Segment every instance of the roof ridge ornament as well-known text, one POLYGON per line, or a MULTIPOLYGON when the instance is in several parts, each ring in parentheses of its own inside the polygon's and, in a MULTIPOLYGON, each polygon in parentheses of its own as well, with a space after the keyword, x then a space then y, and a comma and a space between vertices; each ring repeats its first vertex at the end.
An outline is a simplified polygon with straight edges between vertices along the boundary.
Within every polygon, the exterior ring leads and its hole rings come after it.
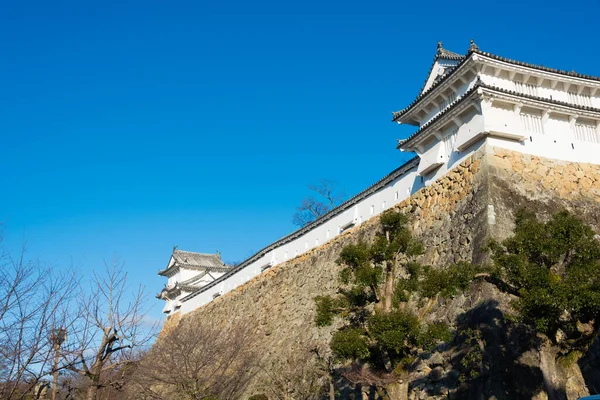
POLYGON ((437 44, 437 54, 438 56, 442 55, 442 53, 444 49, 443 48, 443 42, 441 41, 440 40, 437 44))
POLYGON ((472 38, 470 41, 470 45, 468 51, 470 53, 474 51, 479 51, 479 47, 476 45, 474 40, 472 38))

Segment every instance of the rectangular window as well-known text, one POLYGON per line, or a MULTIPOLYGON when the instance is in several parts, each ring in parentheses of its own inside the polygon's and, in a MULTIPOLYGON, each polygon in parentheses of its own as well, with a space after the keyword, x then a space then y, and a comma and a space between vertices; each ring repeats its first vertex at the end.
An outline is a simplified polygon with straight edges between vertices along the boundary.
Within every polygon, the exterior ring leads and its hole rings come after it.
POLYGON ((598 135, 596 133, 596 128, 592 125, 581 123, 576 123, 574 127, 574 132, 576 140, 586 142, 599 143, 598 135))
POLYGON ((528 113, 520 113, 520 117, 523 127, 526 132, 543 134, 542 116, 540 116, 528 113))
POLYGON ((395 193, 395 200, 398 201, 399 197, 399 193, 397 190, 395 193))
POLYGON ((382 204, 382 209, 385 209, 386 207, 386 203, 384 200, 382 204))
POLYGON ((537 96, 537 87, 535 84, 519 82, 515 82, 516 91, 526 95, 537 96))
POLYGON ((370 208, 370 214, 373 215, 374 213, 374 208, 373 204, 370 208))

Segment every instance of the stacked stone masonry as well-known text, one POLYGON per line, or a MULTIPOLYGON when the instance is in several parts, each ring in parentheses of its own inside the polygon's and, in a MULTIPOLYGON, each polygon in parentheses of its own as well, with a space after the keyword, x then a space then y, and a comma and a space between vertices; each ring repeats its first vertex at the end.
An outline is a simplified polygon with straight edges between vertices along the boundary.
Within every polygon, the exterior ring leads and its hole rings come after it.
MULTIPOLYGON (((396 206, 397 210, 410 216, 413 232, 424 241, 427 250, 421 262, 439 267, 463 260, 479 262, 486 258, 481 248, 490 236, 502 238, 511 232, 514 212, 522 206, 530 206, 540 213, 547 215, 560 208, 575 210, 596 228, 600 227, 600 166, 556 161, 491 147, 485 145, 444 176, 396 206)), ((375 217, 305 254, 276 266, 216 300, 190 313, 169 321, 167 329, 172 329, 179 318, 225 327, 235 320, 250 324, 255 348, 259 350, 262 365, 266 373, 278 373, 290 360, 305 358, 306 349, 317 345, 327 345, 336 326, 318 329, 314 324, 315 310, 314 297, 318 295, 334 295, 338 289, 338 275, 340 268, 336 263, 340 251, 347 244, 369 239, 376 231, 379 220, 375 217)), ((447 398, 449 383, 457 377, 448 365, 450 356, 441 352, 432 362, 425 363, 409 381, 409 398, 447 398)), ((481 302, 496 299, 499 309, 507 309, 509 301, 490 287, 480 284, 464 295, 428 310, 422 316, 428 320, 443 320, 453 323, 457 316, 481 302)), ((248 389, 248 395, 262 392, 258 374, 248 389)), ((504 399, 496 391, 503 390, 492 385, 487 388, 475 388, 504 399)))

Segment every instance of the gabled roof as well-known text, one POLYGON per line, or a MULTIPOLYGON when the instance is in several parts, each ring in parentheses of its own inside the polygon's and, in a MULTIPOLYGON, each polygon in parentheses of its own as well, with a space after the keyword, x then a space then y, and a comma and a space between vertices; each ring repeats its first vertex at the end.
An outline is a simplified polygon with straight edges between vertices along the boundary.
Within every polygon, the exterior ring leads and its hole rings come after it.
POLYGON ((427 82, 424 84, 420 93, 413 102, 403 109, 393 113, 392 121, 396 122, 405 114, 413 108, 424 98, 443 82, 447 80, 454 73, 475 54, 476 54, 496 60, 519 66, 562 75, 596 81, 600 81, 600 77, 578 73, 574 71, 566 71, 528 63, 515 60, 503 57, 487 52, 481 51, 472 39, 471 43, 467 54, 463 56, 446 50, 440 47, 442 45, 438 43, 438 53, 440 56, 436 55, 428 76, 428 80, 435 65, 439 58, 443 58, 459 60, 459 63, 431 85, 425 89, 427 82))
POLYGON ((173 252, 167 268, 159 271, 159 275, 169 275, 181 267, 189 269, 202 270, 212 270, 225 271, 230 269, 231 267, 223 263, 220 257, 220 254, 199 253, 179 250, 175 248, 173 252))
POLYGON ((439 80, 453 69, 455 67, 451 65, 445 65, 443 76, 436 76, 432 82, 432 74, 437 73, 438 68, 435 68, 443 63, 440 61, 449 61, 453 62, 460 61, 465 57, 463 55, 453 52, 443 48, 442 42, 438 42, 437 47, 437 51, 430 68, 426 79, 421 88, 420 93, 428 90, 431 85, 439 80), (429 81, 431 83, 428 85, 429 81))
POLYGON ((438 48, 435 56, 426 78, 426 79, 422 86, 419 94, 414 101, 402 110, 393 113, 393 117, 392 121, 394 122, 398 120, 418 103, 423 98, 433 91, 437 86, 458 69, 458 67, 464 63, 468 56, 457 54, 459 53, 452 52, 443 48, 442 42, 438 42, 438 48), (435 67, 438 65, 440 60, 445 60, 458 61, 456 65, 450 68, 447 68, 443 76, 439 77, 429 85, 428 84, 435 67))

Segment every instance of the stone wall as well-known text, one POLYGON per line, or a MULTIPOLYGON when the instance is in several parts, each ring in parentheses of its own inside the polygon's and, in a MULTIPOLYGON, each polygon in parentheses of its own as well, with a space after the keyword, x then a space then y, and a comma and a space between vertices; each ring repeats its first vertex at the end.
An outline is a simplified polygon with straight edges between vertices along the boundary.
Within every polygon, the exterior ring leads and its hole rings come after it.
MULTIPOLYGON (((481 248, 489 236, 505 237, 511 232, 514 213, 519 207, 531 206, 546 215, 560 208, 575 210, 596 226, 600 226, 600 166, 562 163, 484 146, 453 170, 430 186, 421 190, 395 207, 410 216, 414 233, 424 241, 427 250, 422 263, 440 266, 463 260, 479 262, 486 258, 481 248)), ((315 311, 314 297, 318 295, 333 295, 337 292, 339 267, 336 263, 340 251, 346 244, 371 238, 376 232, 378 221, 376 217, 305 254, 277 266, 183 318, 224 327, 235 320, 250 324, 255 347, 260 355, 263 372, 257 375, 248 391, 248 395, 263 392, 260 375, 281 374, 290 360, 303 360, 308 348, 327 345, 335 327, 317 328, 314 323, 315 311)), ((474 286, 471 292, 428 309, 425 318, 429 320, 444 320, 453 324, 465 315, 483 320, 495 317, 496 313, 507 308, 510 301, 483 283, 474 286), (466 314, 475 308, 479 314, 466 314)), ((436 365, 426 363, 410 384, 410 398, 443 398, 450 393, 448 389, 457 378, 452 371, 452 353, 441 353, 435 359, 436 365), (433 378, 433 369, 438 369, 433 378)), ((488 340, 496 342, 490 353, 499 359, 514 357, 501 349, 510 346, 510 338, 503 336, 501 322, 495 331, 490 333, 488 340)), ((497 394, 505 390, 500 382, 472 389, 502 398, 508 398, 497 394)), ((509 364, 498 361, 498 372, 509 364)))
POLYGON ((487 154, 490 171, 489 178, 490 187, 489 200, 494 206, 496 217, 496 224, 491 227, 491 232, 495 238, 504 238, 513 230, 514 211, 526 207, 546 216, 560 209, 566 209, 573 212, 598 229, 600 225, 600 165, 577 163, 546 159, 497 148, 489 148, 487 154))

